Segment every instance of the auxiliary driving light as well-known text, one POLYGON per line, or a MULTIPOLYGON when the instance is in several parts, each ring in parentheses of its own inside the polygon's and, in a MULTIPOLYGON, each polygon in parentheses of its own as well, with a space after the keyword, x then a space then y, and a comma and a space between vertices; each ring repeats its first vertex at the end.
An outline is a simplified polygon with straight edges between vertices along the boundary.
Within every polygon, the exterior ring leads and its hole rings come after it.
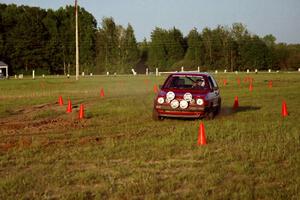
POLYGON ((185 93, 184 96, 184 100, 187 100, 185 101, 190 102, 192 99, 192 94, 190 93, 185 93))
POLYGON ((175 99, 173 100, 172 100, 170 104, 173 109, 175 109, 179 107, 179 101, 175 99))
POLYGON ((204 102, 203 99, 197 99, 197 102, 196 100, 197 105, 203 105, 204 102))
POLYGON ((157 101, 159 104, 163 104, 164 102, 164 98, 163 97, 159 97, 157 100, 157 101))
POLYGON ((169 91, 166 95, 167 100, 171 101, 172 100, 175 98, 175 93, 171 91, 169 91))
POLYGON ((182 100, 181 102, 180 100, 180 108, 182 109, 186 109, 188 106, 188 102, 186 100, 182 100))

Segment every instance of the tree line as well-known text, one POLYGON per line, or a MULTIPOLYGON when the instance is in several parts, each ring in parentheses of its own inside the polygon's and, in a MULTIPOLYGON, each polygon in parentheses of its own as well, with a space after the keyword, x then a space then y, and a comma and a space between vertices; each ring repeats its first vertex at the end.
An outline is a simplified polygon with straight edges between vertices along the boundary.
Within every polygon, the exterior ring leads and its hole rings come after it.
MULTIPOLYGON (((179 70, 182 65, 187 69, 195 69, 199 66, 203 70, 227 69, 229 71, 253 69, 264 70, 270 69, 279 70, 295 70, 300 67, 300 44, 294 44, 276 43, 276 39, 272 34, 261 37, 251 33, 247 30, 246 26, 240 23, 235 23, 230 27, 219 26, 215 28, 204 28, 201 32, 194 28, 185 37, 180 30, 174 27, 168 30, 157 27, 152 31, 150 41, 137 42, 135 36, 133 27, 129 24, 125 27, 115 23, 113 17, 103 18, 99 27, 93 15, 80 6, 79 11, 79 37, 80 59, 80 71, 98 74, 109 72, 114 73, 130 73, 132 68, 143 68, 147 67, 151 70, 158 68, 162 71, 179 70)), ((10 74, 29 74, 33 68, 38 74, 75 74, 75 7, 69 6, 55 10, 49 9, 47 10, 35 7, 0 4, 0 60, 10 65, 10 74)))

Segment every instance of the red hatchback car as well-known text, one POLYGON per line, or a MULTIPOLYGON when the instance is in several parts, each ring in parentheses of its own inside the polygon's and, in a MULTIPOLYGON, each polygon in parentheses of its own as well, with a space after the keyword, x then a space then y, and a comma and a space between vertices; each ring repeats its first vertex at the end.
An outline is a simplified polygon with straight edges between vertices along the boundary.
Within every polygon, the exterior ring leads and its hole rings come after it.
POLYGON ((203 73, 197 72, 193 73, 181 72, 170 74, 163 84, 154 101, 153 116, 153 120, 159 120, 165 117, 174 117, 195 118, 206 117, 211 119, 220 112, 221 106, 221 99, 218 85, 214 78, 208 73, 203 73))

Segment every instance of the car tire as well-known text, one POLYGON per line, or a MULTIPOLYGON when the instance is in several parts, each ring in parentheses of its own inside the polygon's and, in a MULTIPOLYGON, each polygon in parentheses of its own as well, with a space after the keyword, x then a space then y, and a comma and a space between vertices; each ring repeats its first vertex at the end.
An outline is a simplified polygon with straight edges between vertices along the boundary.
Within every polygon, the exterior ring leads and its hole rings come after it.
POLYGON ((209 106, 206 112, 205 119, 209 120, 213 120, 215 116, 215 111, 213 107, 212 106, 211 104, 210 108, 209 106))
POLYGON ((221 105, 218 105, 215 110, 214 113, 216 115, 218 115, 220 113, 221 109, 221 105))
POLYGON ((213 120, 215 116, 214 112, 212 111, 209 112, 208 111, 205 118, 208 120, 213 120))
POLYGON ((221 99, 219 99, 218 104, 218 105, 215 109, 214 114, 217 115, 221 112, 221 99))
POLYGON ((155 110, 157 109, 153 109, 152 115, 152 119, 155 121, 159 121, 163 120, 163 117, 159 116, 157 111, 155 110))

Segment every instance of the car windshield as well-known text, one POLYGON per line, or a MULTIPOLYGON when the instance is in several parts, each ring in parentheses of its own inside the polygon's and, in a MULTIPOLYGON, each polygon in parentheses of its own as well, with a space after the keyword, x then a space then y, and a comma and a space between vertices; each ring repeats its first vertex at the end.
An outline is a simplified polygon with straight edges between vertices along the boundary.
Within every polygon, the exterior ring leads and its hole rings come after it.
POLYGON ((169 88, 186 89, 207 89, 209 86, 207 82, 203 76, 182 75, 172 75, 174 76, 170 77, 164 87, 165 88, 169 88))

